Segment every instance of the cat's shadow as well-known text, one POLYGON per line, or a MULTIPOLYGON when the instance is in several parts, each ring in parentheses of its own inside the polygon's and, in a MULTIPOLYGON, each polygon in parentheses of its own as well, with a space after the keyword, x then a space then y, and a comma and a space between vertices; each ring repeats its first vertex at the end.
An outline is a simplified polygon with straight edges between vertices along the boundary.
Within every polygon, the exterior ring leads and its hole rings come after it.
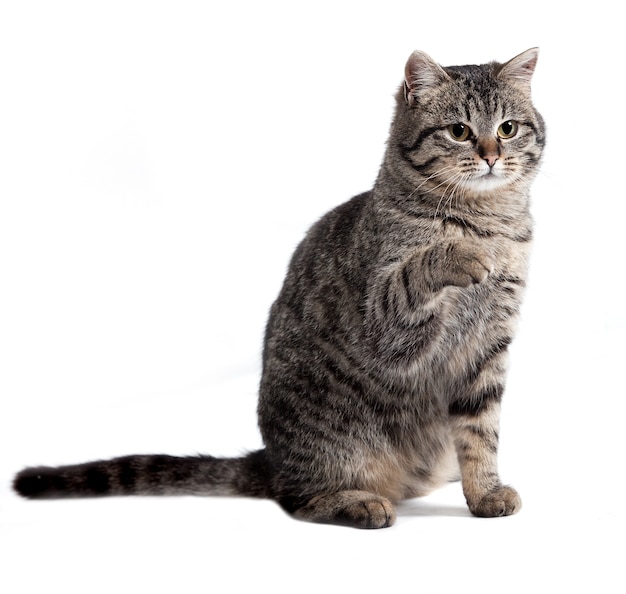
POLYGON ((420 500, 410 500, 398 504, 396 511, 398 516, 412 517, 419 516, 462 517, 473 517, 466 505, 452 505, 420 500))

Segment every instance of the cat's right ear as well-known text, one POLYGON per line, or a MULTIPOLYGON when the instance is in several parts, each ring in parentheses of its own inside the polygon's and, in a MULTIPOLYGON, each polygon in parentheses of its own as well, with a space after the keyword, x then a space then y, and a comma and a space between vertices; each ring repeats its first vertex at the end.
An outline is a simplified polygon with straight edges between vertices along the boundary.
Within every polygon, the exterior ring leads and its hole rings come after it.
POLYGON ((420 51, 415 51, 409 58, 405 67, 405 78, 404 87, 405 99, 410 107, 414 104, 419 96, 425 91, 449 79, 449 77, 443 69, 427 53, 420 51))

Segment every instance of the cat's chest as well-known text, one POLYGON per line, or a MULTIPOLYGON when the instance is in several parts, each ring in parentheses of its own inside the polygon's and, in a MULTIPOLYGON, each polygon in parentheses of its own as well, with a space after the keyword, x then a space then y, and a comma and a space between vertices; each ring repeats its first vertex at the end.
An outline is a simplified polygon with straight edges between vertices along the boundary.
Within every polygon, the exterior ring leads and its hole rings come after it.
POLYGON ((494 255, 492 271, 484 281, 466 288, 449 287, 444 292, 441 311, 442 325, 440 361, 453 376, 458 371, 467 369, 468 361, 473 361, 489 348, 492 343, 497 343, 505 337, 509 339, 515 334, 527 276, 530 242, 501 237, 484 239, 485 245, 494 255))
POLYGON ((503 276, 509 278, 516 278, 525 283, 528 271, 528 263, 531 247, 531 240, 529 235, 522 235, 509 238, 495 238, 486 240, 486 244, 491 247, 494 255, 494 268, 492 276, 495 279, 503 276))

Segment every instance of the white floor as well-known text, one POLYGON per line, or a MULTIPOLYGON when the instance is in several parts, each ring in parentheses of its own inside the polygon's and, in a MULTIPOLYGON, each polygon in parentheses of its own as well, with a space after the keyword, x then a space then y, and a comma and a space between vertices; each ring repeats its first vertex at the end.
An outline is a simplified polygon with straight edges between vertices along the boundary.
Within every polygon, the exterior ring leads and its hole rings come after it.
POLYGON ((386 2, 378 6, 320 1, 311 10, 273 1, 214 8, 208 3, 128 2, 39 2, 0 6, 0 532, 0 590, 6 594, 110 592, 468 592, 624 592, 624 389, 623 228, 624 213, 622 95, 618 88, 624 53, 614 8, 602 0, 594 13, 569 7, 567 21, 542 14, 542 4, 530 0, 506 15, 461 3, 426 9, 413 2, 386 2), (501 475, 521 492, 524 508, 516 517, 487 520, 470 517, 458 484, 401 506, 394 528, 369 532, 295 522, 271 502, 240 499, 137 499, 28 503, 11 494, 12 475, 25 465, 68 463, 138 452, 235 454, 261 446, 254 414, 264 320, 293 248, 309 225, 326 210, 372 185, 381 158, 391 113, 391 99, 409 53, 419 46, 444 63, 505 59, 537 44, 542 52, 534 84, 535 100, 549 124, 549 148, 532 196, 537 229, 530 284, 503 405, 501 475), (578 33, 588 28, 598 35, 595 43, 585 43, 578 33))
MULTIPOLYGON (((274 502, 227 498, 148 498, 45 502, 21 501, 4 489, 0 501, 0 555, 3 567, 0 582, 10 585, 6 592, 62 591, 67 592, 243 592, 262 587, 263 591, 286 592, 353 591, 378 592, 406 587, 435 592, 553 592, 573 589, 600 592, 621 592, 623 507, 617 479, 592 458, 603 455, 594 444, 589 451, 571 439, 575 430, 562 428, 553 408, 547 410, 548 418, 524 429, 512 418, 517 410, 528 424, 534 415, 523 410, 529 403, 511 402, 507 409, 502 457, 503 476, 517 486, 524 498, 524 508, 517 516, 490 520, 473 518, 466 509, 459 484, 453 484, 424 499, 402 503, 394 528, 370 532, 292 521, 274 502), (557 429, 545 430, 548 422, 557 423, 557 429)), ((213 385, 221 394, 204 399, 170 394, 184 410, 179 413, 159 397, 154 406, 146 401, 76 410, 22 411, 11 420, 14 429, 3 433, 3 480, 23 464, 37 462, 55 463, 149 449, 139 447, 143 435, 155 452, 192 453, 198 443, 225 455, 239 451, 234 442, 257 446, 252 420, 254 379, 213 385)), ((523 400, 523 394, 510 394, 511 399, 523 400)))

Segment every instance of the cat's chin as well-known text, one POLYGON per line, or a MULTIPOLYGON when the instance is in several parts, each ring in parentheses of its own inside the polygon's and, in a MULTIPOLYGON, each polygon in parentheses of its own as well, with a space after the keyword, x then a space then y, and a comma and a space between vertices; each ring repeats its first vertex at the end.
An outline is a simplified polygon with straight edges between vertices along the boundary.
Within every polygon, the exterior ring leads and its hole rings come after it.
POLYGON ((472 190, 475 193, 480 194, 484 194, 492 192, 496 190, 500 190, 509 185, 511 181, 502 176, 489 173, 473 179, 467 184, 468 188, 472 190))

